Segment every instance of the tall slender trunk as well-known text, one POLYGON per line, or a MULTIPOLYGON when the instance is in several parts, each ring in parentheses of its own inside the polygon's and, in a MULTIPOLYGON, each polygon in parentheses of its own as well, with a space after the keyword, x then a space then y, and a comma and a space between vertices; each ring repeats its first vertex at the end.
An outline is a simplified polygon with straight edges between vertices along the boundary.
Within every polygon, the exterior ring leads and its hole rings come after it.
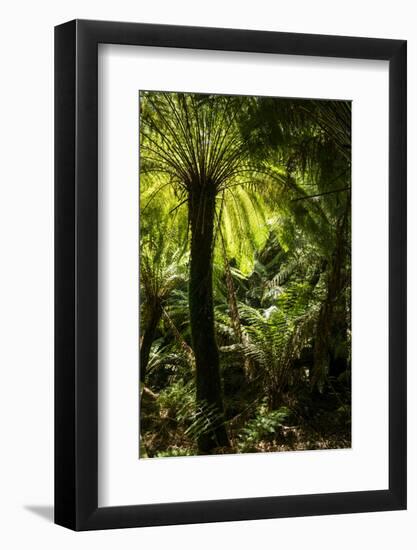
POLYGON ((140 348, 140 382, 144 384, 148 365, 151 347, 154 340, 157 327, 162 315, 163 310, 160 304, 158 303, 153 305, 148 317, 140 348))
POLYGON ((196 365, 197 406, 216 408, 219 421, 208 430, 198 436, 198 449, 200 454, 206 454, 211 452, 217 447, 229 446, 228 438, 223 419, 224 412, 221 385, 218 350, 215 338, 212 275, 212 259, 214 239, 215 207, 215 192, 209 184, 197 184, 189 197, 189 217, 191 229, 191 247, 189 293, 189 301, 191 332, 196 365))
POLYGON ((314 363, 311 381, 313 387, 323 385, 328 374, 331 354, 330 345, 330 336, 334 323, 334 316, 335 308, 346 282, 342 276, 342 272, 346 257, 346 227, 350 203, 347 203, 345 212, 337 224, 336 233, 336 243, 327 284, 327 294, 319 312, 314 349, 314 363))
MULTIPOLYGON (((242 331, 237 301, 236 293, 231 270, 222 233, 220 230, 220 235, 222 246, 226 283, 228 304, 229 308, 229 315, 236 340, 240 344, 248 344, 248 336, 242 331)), ((242 351, 242 360, 244 367, 245 376, 250 380, 254 377, 254 365, 252 360, 242 351)))

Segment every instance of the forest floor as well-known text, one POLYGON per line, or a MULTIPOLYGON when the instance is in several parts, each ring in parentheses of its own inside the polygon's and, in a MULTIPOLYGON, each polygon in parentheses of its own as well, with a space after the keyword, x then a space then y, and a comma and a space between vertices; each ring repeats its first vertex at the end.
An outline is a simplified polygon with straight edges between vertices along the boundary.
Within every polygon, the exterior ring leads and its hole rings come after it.
MULTIPOLYGON (((288 407, 289 399, 285 399, 287 405, 268 413, 262 405, 250 408, 246 414, 239 414, 226 421, 231 447, 220 447, 214 450, 212 454, 227 454, 265 452, 279 452, 351 448, 350 407, 341 406, 337 408, 334 395, 328 393, 323 395, 309 396, 303 401, 299 400, 288 407)), ((152 392, 145 391, 142 398, 141 447, 141 457, 165 457, 198 455, 197 450, 190 426, 191 421, 176 411, 172 404, 160 403, 158 396, 152 392)))

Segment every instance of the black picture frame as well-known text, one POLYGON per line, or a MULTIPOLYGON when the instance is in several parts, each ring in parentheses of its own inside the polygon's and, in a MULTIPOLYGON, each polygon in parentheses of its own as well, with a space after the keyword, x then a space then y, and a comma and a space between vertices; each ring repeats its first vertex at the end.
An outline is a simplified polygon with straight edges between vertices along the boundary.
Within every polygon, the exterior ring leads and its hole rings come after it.
POLYGON ((76 530, 87 530, 161 525, 396 510, 406 509, 406 111, 406 41, 212 28, 205 28, 97 21, 75 20, 55 27, 55 523, 76 530), (98 349, 98 289, 98 45, 102 43, 330 57, 389 61, 389 476, 389 489, 327 494, 316 494, 110 507, 98 507, 98 349))

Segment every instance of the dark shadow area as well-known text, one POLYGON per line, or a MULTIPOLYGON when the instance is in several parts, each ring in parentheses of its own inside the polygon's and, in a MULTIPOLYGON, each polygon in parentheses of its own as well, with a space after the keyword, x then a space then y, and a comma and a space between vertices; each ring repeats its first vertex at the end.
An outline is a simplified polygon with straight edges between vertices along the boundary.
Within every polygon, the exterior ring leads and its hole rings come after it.
POLYGON ((49 522, 53 522, 54 520, 54 507, 51 505, 25 505, 24 508, 28 511, 48 521, 49 522))

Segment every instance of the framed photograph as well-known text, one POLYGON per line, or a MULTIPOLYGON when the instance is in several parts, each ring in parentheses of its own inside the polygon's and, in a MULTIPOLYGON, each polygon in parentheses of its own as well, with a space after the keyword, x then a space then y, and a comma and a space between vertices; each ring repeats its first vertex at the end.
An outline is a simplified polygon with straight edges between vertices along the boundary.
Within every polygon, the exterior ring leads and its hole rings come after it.
POLYGON ((406 41, 394 40, 78 20, 55 27, 55 523, 76 530, 86 530, 406 509, 406 41))

